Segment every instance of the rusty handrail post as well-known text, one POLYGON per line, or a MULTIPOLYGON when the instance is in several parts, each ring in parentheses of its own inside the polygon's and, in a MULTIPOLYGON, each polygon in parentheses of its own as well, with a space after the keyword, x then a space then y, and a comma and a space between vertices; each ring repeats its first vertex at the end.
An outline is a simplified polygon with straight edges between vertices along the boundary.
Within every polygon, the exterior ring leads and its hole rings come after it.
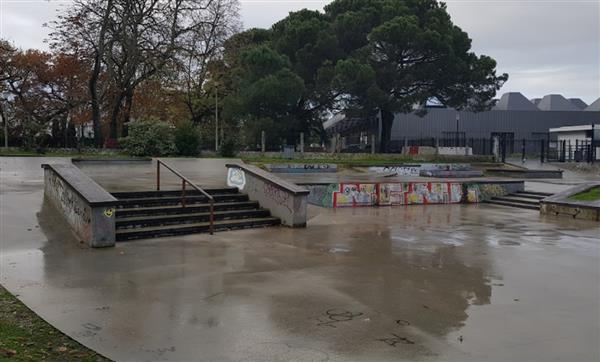
POLYGON ((182 207, 185 208, 186 206, 185 198, 186 188, 186 181, 182 179, 182 200, 181 198, 182 207))
POLYGON ((159 191, 160 189, 160 166, 161 162, 158 158, 157 161, 157 165, 156 182, 156 190, 159 191))
POLYGON ((186 206, 186 184, 188 184, 194 189, 198 191, 208 199, 210 204, 210 214, 209 231, 212 236, 214 229, 214 197, 209 194, 204 190, 193 182, 187 178, 178 171, 168 164, 164 162, 157 158, 157 190, 160 190, 160 169, 161 165, 174 174, 182 180, 182 188, 181 203, 183 208, 187 207, 186 206))
POLYGON ((209 230, 209 234, 212 235, 213 235, 214 214, 214 199, 210 199, 210 217, 209 230))

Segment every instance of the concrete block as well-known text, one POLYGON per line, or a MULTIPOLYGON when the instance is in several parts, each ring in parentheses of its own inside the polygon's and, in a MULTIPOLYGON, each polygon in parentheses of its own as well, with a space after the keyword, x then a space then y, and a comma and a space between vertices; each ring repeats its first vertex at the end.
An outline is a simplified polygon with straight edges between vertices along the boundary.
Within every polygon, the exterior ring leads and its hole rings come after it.
POLYGON ((45 198, 60 212, 71 227, 76 235, 90 247, 102 247, 115 246, 115 207, 117 200, 94 181, 75 166, 66 164, 54 165, 43 164, 45 198))
POLYGON ((227 182, 228 186, 232 187, 236 187, 242 192, 248 194, 249 198, 254 201, 258 201, 261 207, 268 209, 272 215, 281 219, 282 225, 293 227, 305 227, 307 220, 307 198, 310 191, 305 188, 284 180, 270 173, 252 165, 236 164, 227 164, 228 171, 227 182))

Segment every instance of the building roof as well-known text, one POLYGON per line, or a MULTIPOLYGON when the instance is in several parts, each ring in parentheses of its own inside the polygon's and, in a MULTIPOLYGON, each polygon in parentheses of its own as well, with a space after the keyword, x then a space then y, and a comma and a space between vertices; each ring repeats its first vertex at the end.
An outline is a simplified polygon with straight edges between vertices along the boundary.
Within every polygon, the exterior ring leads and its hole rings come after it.
POLYGON ((579 98, 569 98, 568 100, 579 109, 583 110, 589 106, 581 99, 579 98))
MULTIPOLYGON (((550 133, 563 132, 572 132, 583 131, 587 131, 592 129, 592 125, 591 124, 589 125, 569 126, 560 127, 556 128, 550 128, 549 131, 550 133)), ((594 127, 596 129, 600 129, 600 124, 595 124, 594 127)))
POLYGON ((508 110, 531 111, 538 111, 539 109, 531 102, 524 96, 518 92, 510 92, 502 95, 502 96, 493 109, 496 110, 508 110))
POLYGON ((545 95, 540 102, 537 107, 543 111, 579 111, 581 110, 568 100, 561 95, 557 94, 545 95))
POLYGON ((596 112, 600 111, 600 98, 597 99, 597 100, 588 106, 585 110, 586 111, 594 111, 596 112))
POLYGON ((542 98, 532 98, 534 99, 530 99, 531 103, 532 103, 537 106, 540 103, 541 99, 542 98))

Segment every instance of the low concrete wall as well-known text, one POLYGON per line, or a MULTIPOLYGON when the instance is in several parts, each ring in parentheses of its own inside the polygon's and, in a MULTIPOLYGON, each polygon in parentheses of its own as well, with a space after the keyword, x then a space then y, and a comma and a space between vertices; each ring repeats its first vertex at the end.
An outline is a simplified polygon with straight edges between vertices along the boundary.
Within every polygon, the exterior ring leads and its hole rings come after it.
POLYGON ((461 178, 482 177, 484 172, 478 170, 420 170, 419 176, 425 177, 448 178, 461 178))
POLYGON ((542 170, 520 169, 501 169, 493 168, 491 169, 486 169, 485 174, 489 176, 502 177, 511 177, 523 179, 561 179, 563 174, 563 170, 542 170))
POLYGON ((579 185, 562 192, 546 198, 540 202, 540 210, 541 214, 571 217, 575 219, 579 219, 596 221, 600 221, 600 201, 575 201, 570 199, 570 197, 594 187, 600 187, 600 182, 593 182, 582 185, 579 185))
POLYGON ((502 196, 524 190, 524 181, 507 181, 455 182, 441 181, 439 182, 392 182, 370 183, 341 183, 318 185, 306 185, 310 192, 308 199, 310 203, 319 206, 331 208, 413 205, 443 204, 476 203, 482 202, 497 196, 502 196))
POLYGON ((228 172, 227 181, 227 185, 231 187, 236 187, 242 192, 248 194, 249 198, 254 201, 258 201, 261 206, 269 210, 273 216, 280 218, 282 225, 293 227, 305 227, 307 220, 307 197, 309 193, 307 189, 284 180, 255 166, 242 164, 227 164, 228 172))
POLYGON ((452 163, 443 164, 433 163, 423 163, 421 164, 408 164, 393 166, 372 166, 368 167, 368 171, 378 173, 389 174, 393 173, 399 176, 420 176, 421 171, 467 171, 472 170, 471 164, 458 163, 460 164, 452 163))
POLYGON ((115 246, 115 222, 114 207, 117 200, 77 167, 67 164, 43 164, 45 188, 45 197, 64 217, 79 238, 91 247, 102 247, 115 246))
POLYGON ((462 155, 471 156, 473 155, 473 151, 471 147, 438 147, 436 152, 440 155, 462 155))
POLYGON ((266 169, 271 172, 278 173, 325 173, 330 172, 334 173, 337 172, 337 164, 329 164, 309 163, 311 164, 303 163, 288 163, 286 164, 269 164, 265 165, 266 169))

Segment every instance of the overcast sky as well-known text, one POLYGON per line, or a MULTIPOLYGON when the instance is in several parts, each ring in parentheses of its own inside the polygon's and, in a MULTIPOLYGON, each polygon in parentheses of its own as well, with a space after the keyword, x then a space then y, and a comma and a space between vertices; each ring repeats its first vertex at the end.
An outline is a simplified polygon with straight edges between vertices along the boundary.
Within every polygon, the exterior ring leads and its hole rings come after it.
MULTIPOLYGON (((600 0, 448 0, 448 9, 455 23, 469 33, 473 41, 473 48, 476 53, 490 55, 498 61, 498 71, 509 73, 510 79, 500 92, 519 91, 529 98, 540 97, 546 94, 559 93, 569 98, 579 97, 589 104, 600 96, 600 0)), ((43 41, 47 34, 43 24, 54 19, 57 10, 70 1, 42 0, 0 0, 0 37, 11 40, 17 47, 48 49, 43 41)), ((241 0, 241 18, 245 28, 256 27, 268 27, 291 11, 307 8, 320 10, 330 1, 314 0, 303 1, 287 0, 241 0)))

